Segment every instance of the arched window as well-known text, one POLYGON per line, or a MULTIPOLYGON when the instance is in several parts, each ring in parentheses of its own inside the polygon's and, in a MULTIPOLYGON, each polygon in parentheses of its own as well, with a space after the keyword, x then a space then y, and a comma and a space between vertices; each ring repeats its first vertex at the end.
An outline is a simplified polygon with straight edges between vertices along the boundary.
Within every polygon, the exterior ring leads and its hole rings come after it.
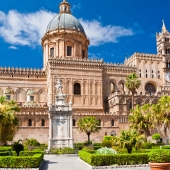
POLYGON ((102 120, 98 119, 98 126, 101 126, 101 121, 102 120))
POLYGON ((115 84, 113 83, 111 83, 111 93, 114 93, 115 91, 115 84))
POLYGON ((130 102, 129 105, 129 112, 132 108, 132 102, 130 102))
POLYGON ((32 126, 32 121, 33 120, 29 119, 28 124, 28 126, 32 126))
POLYGON ((111 122, 111 126, 114 126, 114 120, 112 118, 111 122))
POLYGON ((155 93, 156 91, 156 90, 154 85, 150 83, 147 83, 145 86, 145 90, 151 94, 151 93, 155 93))
POLYGON ((77 95, 81 95, 81 87, 79 83, 75 83, 74 86, 74 94, 77 95))
POLYGON ((41 126, 45 126, 45 120, 43 118, 41 121, 41 126))
POLYGON ((76 126, 76 121, 77 120, 73 119, 73 126, 76 126))

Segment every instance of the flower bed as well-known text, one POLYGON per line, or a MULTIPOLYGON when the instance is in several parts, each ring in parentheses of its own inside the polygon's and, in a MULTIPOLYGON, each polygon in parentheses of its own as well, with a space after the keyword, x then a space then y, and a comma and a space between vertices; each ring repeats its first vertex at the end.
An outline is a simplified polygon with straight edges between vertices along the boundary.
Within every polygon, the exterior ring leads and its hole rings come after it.
POLYGON ((79 151, 78 155, 79 155, 80 158, 89 164, 93 166, 101 166, 118 165, 129 165, 144 164, 148 164, 148 154, 144 153, 128 154, 114 154, 102 155, 92 154, 88 152, 84 151, 79 151))

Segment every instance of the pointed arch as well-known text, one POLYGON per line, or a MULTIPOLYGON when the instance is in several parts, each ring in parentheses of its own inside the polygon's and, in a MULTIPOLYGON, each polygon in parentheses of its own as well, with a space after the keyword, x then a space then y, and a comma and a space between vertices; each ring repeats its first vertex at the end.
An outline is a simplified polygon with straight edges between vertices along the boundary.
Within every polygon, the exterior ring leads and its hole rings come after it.
POLYGON ((44 89, 40 89, 37 94, 38 94, 38 102, 43 103, 43 102, 47 102, 47 93, 44 89))
POLYGON ((26 102, 26 93, 24 89, 20 88, 16 90, 15 95, 15 100, 18 102, 26 102))

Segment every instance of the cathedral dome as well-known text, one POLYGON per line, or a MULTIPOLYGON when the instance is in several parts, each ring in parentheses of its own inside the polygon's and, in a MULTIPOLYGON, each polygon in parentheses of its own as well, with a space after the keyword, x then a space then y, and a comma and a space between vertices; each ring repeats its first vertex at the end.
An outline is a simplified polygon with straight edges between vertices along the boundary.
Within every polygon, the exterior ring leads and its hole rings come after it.
POLYGON ((65 0, 62 1, 64 2, 61 2, 59 6, 60 6, 60 10, 58 15, 53 18, 48 25, 46 32, 62 29, 72 30, 76 30, 79 31, 85 35, 85 32, 83 27, 79 21, 71 14, 70 9, 70 4, 65 0))
POLYGON ((79 21, 72 15, 69 13, 60 13, 51 20, 47 28, 47 32, 55 30, 62 29, 75 30, 79 31, 84 34, 85 34, 84 28, 83 27, 79 21))

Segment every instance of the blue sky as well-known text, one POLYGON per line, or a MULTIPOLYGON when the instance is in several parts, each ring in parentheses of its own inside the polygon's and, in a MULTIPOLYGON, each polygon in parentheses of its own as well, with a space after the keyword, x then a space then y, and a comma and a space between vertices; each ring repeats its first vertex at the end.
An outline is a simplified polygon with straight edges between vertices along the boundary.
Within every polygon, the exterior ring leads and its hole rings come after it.
MULTIPOLYGON (((76 18, 80 20, 85 29, 87 35, 91 41, 91 45, 89 47, 89 58, 93 58, 104 59, 104 61, 109 62, 123 63, 126 56, 129 57, 135 52, 152 53, 156 53, 156 37, 155 39, 156 32, 160 32, 162 27, 162 19, 164 19, 167 30, 170 30, 170 21, 169 14, 170 0, 109 0, 105 1, 99 0, 68 0, 72 7, 72 13, 76 18)), ((42 68, 43 58, 41 43, 40 41, 45 32, 47 26, 50 21, 59 11, 59 3, 63 0, 0 0, 0 47, 1 51, 0 55, 1 57, 0 66, 42 68)))

